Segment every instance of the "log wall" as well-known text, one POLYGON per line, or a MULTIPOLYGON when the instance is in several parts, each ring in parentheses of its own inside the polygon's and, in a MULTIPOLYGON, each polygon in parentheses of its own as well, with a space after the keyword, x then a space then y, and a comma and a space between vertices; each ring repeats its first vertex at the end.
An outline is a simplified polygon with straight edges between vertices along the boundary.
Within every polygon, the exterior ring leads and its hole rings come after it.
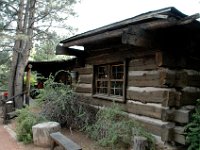
POLYGON ((163 141, 173 141, 180 144, 185 144, 184 127, 190 120, 191 113, 194 111, 194 107, 197 99, 200 98, 200 72, 197 65, 193 65, 187 61, 195 62, 192 60, 187 58, 187 56, 182 56, 178 57, 176 54, 163 52, 158 50, 156 51, 151 51, 133 52, 132 54, 130 49, 126 49, 124 54, 119 57, 119 51, 100 55, 86 59, 86 62, 90 64, 84 68, 78 68, 74 69, 79 73, 79 79, 75 89, 78 94, 81 94, 89 99, 84 99, 85 103, 97 106, 108 106, 113 105, 111 101, 92 97, 93 69, 92 64, 96 65, 106 63, 110 63, 123 60, 127 58, 127 75, 126 98, 125 103, 119 103, 125 112, 129 114, 131 118, 139 121, 147 130, 156 135, 160 136, 163 141), (113 57, 109 59, 110 55, 113 57), (130 55, 127 55, 129 51, 130 55))
POLYGON ((93 71, 93 67, 90 65, 85 66, 87 67, 81 68, 77 68, 73 70, 78 72, 78 80, 76 85, 75 86, 75 92, 80 93, 87 93, 91 94, 92 92, 92 87, 93 71))

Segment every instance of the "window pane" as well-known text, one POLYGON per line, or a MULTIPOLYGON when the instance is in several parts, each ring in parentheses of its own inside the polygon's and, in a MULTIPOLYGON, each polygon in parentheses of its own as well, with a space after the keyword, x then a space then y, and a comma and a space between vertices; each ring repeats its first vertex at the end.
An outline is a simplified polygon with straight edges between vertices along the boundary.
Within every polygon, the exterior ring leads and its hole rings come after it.
POLYGON ((103 79, 108 77, 108 70, 107 66, 99 66, 97 69, 97 78, 99 79, 103 79))
POLYGON ((112 68, 111 72, 112 70, 112 79, 123 79, 124 73, 123 64, 119 64, 121 65, 112 65, 111 70, 112 68))
POLYGON ((97 81, 97 87, 96 92, 100 94, 107 94, 108 92, 107 93, 108 89, 107 91, 108 86, 108 82, 106 81, 97 81))
POLYGON ((111 95, 123 96, 123 81, 111 81, 111 95))
POLYGON ((109 65, 105 65, 97 66, 95 70, 96 76, 95 74, 96 79, 95 80, 96 86, 95 93, 98 94, 102 94, 105 96, 115 96, 122 97, 123 95, 124 70, 124 64, 107 64, 109 65))

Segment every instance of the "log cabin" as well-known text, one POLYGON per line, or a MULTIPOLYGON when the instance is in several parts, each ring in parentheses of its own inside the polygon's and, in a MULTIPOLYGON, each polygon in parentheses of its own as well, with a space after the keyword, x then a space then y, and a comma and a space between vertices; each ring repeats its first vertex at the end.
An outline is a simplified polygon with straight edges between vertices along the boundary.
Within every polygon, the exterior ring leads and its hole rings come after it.
POLYGON ((186 143, 184 132, 184 127, 190 120, 191 113, 193 113, 197 98, 200 98, 200 56, 199 52, 200 48, 200 24, 198 20, 199 14, 188 16, 173 7, 161 9, 149 12, 121 21, 79 34, 64 40, 60 42, 56 49, 57 54, 71 55, 76 56, 81 64, 71 70, 77 72, 78 76, 78 81, 74 84, 76 93, 90 98, 84 100, 86 103, 97 106, 105 106, 109 107, 114 101, 120 104, 125 112, 129 114, 131 118, 137 120, 150 132, 160 138, 162 142, 168 142, 177 145, 185 145, 186 143), (72 48, 74 46, 82 46, 84 50, 72 48))

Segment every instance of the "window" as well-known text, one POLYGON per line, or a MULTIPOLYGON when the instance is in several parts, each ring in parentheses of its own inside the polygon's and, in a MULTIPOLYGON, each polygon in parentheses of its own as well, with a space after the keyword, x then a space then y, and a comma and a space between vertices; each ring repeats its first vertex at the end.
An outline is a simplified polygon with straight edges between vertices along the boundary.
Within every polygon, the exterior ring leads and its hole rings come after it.
POLYGON ((124 99, 125 91, 124 93, 125 81, 125 67, 124 63, 115 63, 117 64, 112 64, 95 66, 95 70, 94 71, 95 75, 94 88, 94 96, 97 97, 108 99, 120 100, 120 101, 124 99))

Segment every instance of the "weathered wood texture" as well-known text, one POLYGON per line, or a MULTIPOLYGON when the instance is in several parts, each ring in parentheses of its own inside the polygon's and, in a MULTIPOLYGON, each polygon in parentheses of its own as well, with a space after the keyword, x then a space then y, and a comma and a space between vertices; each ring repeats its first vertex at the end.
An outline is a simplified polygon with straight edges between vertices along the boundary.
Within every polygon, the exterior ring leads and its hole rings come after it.
POLYGON ((154 53, 155 55, 155 52, 149 51, 143 53, 145 54, 140 54, 139 52, 141 49, 128 46, 126 47, 121 46, 123 47, 110 48, 106 48, 108 49, 102 51, 102 53, 100 53, 97 55, 94 54, 96 53, 95 51, 91 51, 90 57, 86 58, 86 63, 96 65, 111 63, 122 62, 126 59, 130 59, 135 57, 139 57, 140 55, 144 56, 145 55, 151 55, 148 53, 154 53))
POLYGON ((178 106, 178 107, 186 105, 194 105, 196 104, 196 100, 200 97, 200 88, 190 87, 186 87, 182 89, 184 90, 178 91, 174 90, 176 89, 164 88, 145 87, 128 87, 127 92, 127 99, 130 99, 138 101, 145 103, 151 102, 154 103, 161 103, 163 107, 164 106, 178 106))
POLYGON ((131 60, 130 61, 128 67, 129 72, 128 75, 128 85, 137 86, 146 86, 167 87, 180 87, 191 86, 195 86, 199 87, 200 85, 200 71, 190 70, 189 70, 178 68, 178 70, 176 70, 176 68, 167 69, 162 67, 168 67, 164 65, 161 64, 164 63, 163 60, 158 60, 162 58, 156 58, 160 56, 156 56, 162 52, 154 52, 156 53, 150 55, 144 56, 140 58, 135 58, 131 60))
POLYGON ((66 150, 82 150, 82 148, 76 143, 62 134, 63 133, 57 132, 53 132, 55 133, 51 133, 50 136, 52 140, 51 146, 51 150, 54 150, 55 146, 58 145, 65 149, 66 150))
POLYGON ((194 106, 185 106, 177 109, 173 108, 171 108, 163 109, 161 115, 163 116, 161 117, 163 121, 168 121, 175 122, 179 123, 184 124, 188 123, 190 121, 191 115, 194 111, 194 106))
MULTIPOLYGON (((183 107, 179 109, 172 109, 172 110, 167 107, 164 107, 160 105, 162 104, 145 103, 147 104, 136 101, 128 100, 127 103, 118 103, 122 109, 126 112, 138 115, 140 115, 157 119, 164 121, 168 121, 175 122, 179 123, 184 124, 189 122, 190 116, 194 109, 194 107, 189 106, 183 107)), ((87 104, 90 104, 96 106, 104 106, 108 107, 112 105, 112 102, 107 100, 96 98, 92 98, 92 96, 90 93, 86 94, 84 94, 78 93, 85 97, 87 97, 80 101, 82 101, 87 104)))
POLYGON ((189 105, 196 105, 196 100, 200 98, 200 88, 192 87, 186 87, 182 89, 181 92, 181 96, 178 106, 189 105))
POLYGON ((162 111, 163 109, 161 105, 157 104, 158 105, 149 103, 148 104, 144 104, 140 102, 132 101, 128 101, 126 105, 125 103, 124 106, 125 111, 127 111, 127 112, 135 114, 140 115, 146 116, 154 118, 161 119, 162 111))
POLYGON ((175 68, 182 69, 189 69, 200 70, 199 66, 200 62, 200 58, 193 56, 188 56, 188 54, 183 54, 177 53, 179 54, 175 53, 171 52, 172 53, 168 52, 157 52, 156 55, 156 62, 159 67, 175 68))
POLYGON ((129 68, 128 79, 128 84, 129 86, 146 87, 172 87, 173 83, 174 85, 175 78, 176 76, 175 71, 171 71, 166 69, 157 70, 153 71, 130 71, 130 69, 129 68))
POLYGON ((139 26, 135 26, 133 27, 129 27, 129 29, 122 34, 122 42, 123 44, 127 44, 136 46, 141 47, 152 48, 154 45, 155 41, 152 40, 156 39, 152 36, 152 33, 149 33, 149 31, 143 29, 139 26))
POLYGON ((183 88, 187 86, 193 86, 200 87, 200 72, 193 70, 173 70, 161 68, 156 70, 146 71, 135 71, 134 68, 129 67, 128 80, 128 84, 129 86, 148 87, 148 86, 153 87, 181 87, 183 88))
POLYGON ((128 87, 127 92, 127 99, 130 99, 138 101, 145 103, 151 102, 154 103, 161 103, 163 107, 164 106, 176 106, 177 101, 179 101, 180 97, 180 93, 175 90, 176 89, 164 88, 146 87, 128 87))
POLYGON ((92 93, 92 88, 93 70, 92 66, 89 65, 83 68, 76 68, 73 70, 78 72, 78 82, 75 86, 75 88, 74 86, 75 92, 80 93, 92 93))
POLYGON ((91 93, 92 91, 92 84, 77 84, 75 88, 75 92, 80 93, 91 93))
MULTIPOLYGON (((102 53, 98 52, 98 55, 92 55, 86 59, 86 62, 90 64, 96 65, 123 61, 128 57, 127 66, 127 76, 126 99, 125 103, 119 103, 119 104, 125 112, 129 113, 132 118, 140 122, 145 129, 152 133, 161 137, 162 141, 173 141, 185 145, 185 137, 182 131, 182 127, 176 127, 177 124, 183 126, 190 121, 191 114, 194 110, 194 107, 188 105, 195 105, 196 101, 200 96, 200 71, 195 70, 197 65, 189 69, 188 60, 185 56, 180 56, 180 58, 174 53, 169 54, 169 53, 159 51, 143 51, 143 54, 137 50, 133 52, 133 48, 130 47, 126 49, 115 49, 108 52, 109 47, 102 53)), ((84 95, 89 98, 84 99, 82 102, 95 106, 104 106, 108 107, 112 105, 111 98, 92 97, 92 86, 94 74, 91 66, 89 67, 75 69, 79 72, 79 83, 76 88, 77 93, 84 95)), ((119 101, 112 99, 117 102, 119 101)))
POLYGON ((152 54, 142 57, 131 59, 131 61, 129 63, 129 70, 132 71, 137 71, 150 70, 154 70, 158 68, 158 67, 156 63, 156 56, 154 52, 153 54, 152 54))
POLYGON ((153 134, 161 137, 162 141, 172 141, 185 145, 186 143, 186 141, 184 133, 184 127, 179 126, 175 126, 175 124, 170 122, 165 122, 155 119, 154 119, 147 117, 135 115, 131 114, 130 117, 135 120, 139 121, 144 128, 146 130, 152 133, 153 134))
POLYGON ((173 131, 174 132, 174 136, 172 137, 174 137, 174 141, 176 141, 176 142, 181 144, 186 145, 186 139, 185 132, 185 128, 180 126, 176 126, 173 131))
POLYGON ((92 83, 92 77, 93 79, 92 74, 88 74, 86 75, 79 75, 79 83, 93 84, 92 83))
POLYGON ((51 141, 50 134, 54 132, 57 132, 61 130, 60 124, 56 122, 43 122, 45 123, 40 123, 35 125, 32 127, 33 137, 33 141, 35 145, 42 147, 50 147, 51 143, 51 141))
POLYGON ((75 68, 74 71, 77 71, 79 75, 81 75, 92 74, 93 70, 92 66, 85 66, 87 67, 79 68, 75 68))
POLYGON ((147 150, 148 146, 148 142, 147 138, 140 136, 134 136, 133 143, 133 150, 147 150))
POLYGON ((180 126, 175 126, 175 124, 173 123, 168 123, 170 124, 166 124, 162 126, 162 132, 161 137, 162 141, 167 142, 172 142, 172 141, 176 142, 180 144, 186 145, 185 129, 184 127, 180 126))
MULTIPOLYGON (((171 112, 167 112, 170 111, 169 108, 165 107, 161 107, 161 105, 157 104, 153 104, 147 103, 149 104, 145 104, 138 102, 129 101, 126 103, 118 103, 121 108, 130 115, 130 117, 140 122, 143 127, 148 131, 151 133, 161 137, 167 141, 168 140, 172 137, 176 137, 175 140, 171 140, 174 141, 184 143, 185 141, 183 137, 183 133, 181 131, 180 133, 175 131, 175 125, 172 129, 171 122, 183 123, 184 123, 188 122, 189 118, 188 118, 194 108, 195 107, 188 106, 181 108, 176 110, 176 109, 171 112)), ((79 94, 81 95, 85 97, 86 98, 81 99, 82 102, 93 106, 102 107, 110 107, 113 103, 107 100, 105 100, 94 98, 91 97, 91 94, 79 94)))

